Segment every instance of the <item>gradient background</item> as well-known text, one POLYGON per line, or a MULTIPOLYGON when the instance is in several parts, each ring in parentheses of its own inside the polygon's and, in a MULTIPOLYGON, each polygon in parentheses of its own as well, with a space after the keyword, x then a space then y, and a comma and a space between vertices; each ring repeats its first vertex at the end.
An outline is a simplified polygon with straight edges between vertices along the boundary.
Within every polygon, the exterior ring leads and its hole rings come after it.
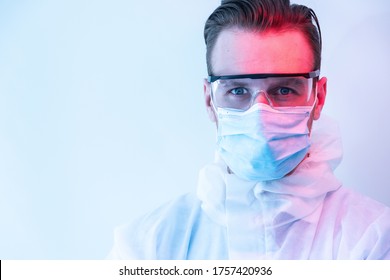
MULTIPOLYGON (((203 26, 207 17, 218 4, 218 0, 189 1, 171 0, 138 1, 132 0, 58 0, 0 0, 0 259, 103 259, 112 247, 114 227, 131 220, 180 194, 195 189, 199 168, 213 160, 215 135, 214 126, 208 119, 203 103, 203 79, 206 75, 203 26)), ((296 1, 311 6, 318 14, 323 32, 324 47, 322 76, 328 76, 328 97, 324 112, 340 122, 345 150, 343 162, 336 173, 344 184, 390 206, 390 173, 388 169, 390 154, 389 112, 390 90, 390 4, 387 0, 307 1, 296 1)))

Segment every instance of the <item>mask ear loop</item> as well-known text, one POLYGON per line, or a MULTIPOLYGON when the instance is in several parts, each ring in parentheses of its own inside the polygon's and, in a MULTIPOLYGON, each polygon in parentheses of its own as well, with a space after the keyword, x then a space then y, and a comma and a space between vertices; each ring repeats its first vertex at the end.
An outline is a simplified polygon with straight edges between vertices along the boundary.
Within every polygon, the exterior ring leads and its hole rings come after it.
MULTIPOLYGON (((318 77, 317 77, 313 79, 313 83, 314 91, 315 98, 313 103, 311 111, 313 111, 316 105, 317 105, 318 99, 318 93, 317 89, 318 89, 317 85, 318 81, 318 77)), ((313 92, 313 89, 312 90, 313 92)))
MULTIPOLYGON (((216 131, 215 138, 215 139, 216 144, 218 140, 218 136, 219 130, 218 125, 219 115, 216 107, 213 101, 212 87, 210 87, 210 102, 212 109, 213 109, 216 121, 216 128, 215 133, 216 131)), ((230 174, 234 174, 226 163, 225 164, 227 173, 230 174)), ((220 156, 216 150, 215 155, 218 158, 220 158, 220 156)), ((220 160, 221 160, 224 162, 221 158, 220 160)))
MULTIPOLYGON (((217 109, 213 101, 213 96, 211 92, 210 91, 210 103, 215 114, 217 114, 217 109)), ((211 89, 209 90, 211 91, 211 89)))
POLYGON ((218 126, 218 112, 217 108, 214 103, 213 98, 212 90, 210 86, 210 103, 212 108, 214 112, 214 115, 218 126))
POLYGON ((217 108, 214 103, 214 97, 212 87, 212 83, 210 83, 209 89, 210 93, 209 91, 210 99, 210 104, 214 113, 215 119, 218 127, 218 112, 217 108))
MULTIPOLYGON (((310 117, 309 118, 313 117, 314 111, 315 107, 316 108, 318 101, 317 83, 317 81, 313 79, 314 89, 315 98, 310 110, 310 114, 309 112, 310 117)), ((314 118, 312 118, 310 131, 309 132, 309 137, 311 140, 311 135, 312 129, 314 122, 314 118)), ((310 157, 310 152, 309 150, 306 157, 310 157)), ((319 78, 314 78, 317 79, 319 78)))

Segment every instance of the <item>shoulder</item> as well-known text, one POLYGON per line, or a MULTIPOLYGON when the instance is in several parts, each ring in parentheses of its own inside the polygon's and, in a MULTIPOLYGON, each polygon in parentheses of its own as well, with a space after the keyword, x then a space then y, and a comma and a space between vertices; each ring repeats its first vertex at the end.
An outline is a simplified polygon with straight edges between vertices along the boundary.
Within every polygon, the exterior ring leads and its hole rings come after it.
MULTIPOLYGON (((328 205, 326 206, 336 211, 343 215, 352 215, 363 218, 361 222, 364 223, 364 222, 369 223, 376 221, 381 221, 382 217, 390 215, 390 208, 379 202, 367 196, 344 187, 342 187, 336 191, 329 193, 325 201, 328 205)), ((386 221, 385 225, 390 225, 390 220, 386 221)))
POLYGON ((348 244, 348 249, 351 255, 356 254, 355 259, 360 255, 366 259, 386 259, 390 258, 390 208, 379 202, 371 198, 346 188, 340 188, 339 190, 329 194, 325 201, 324 207, 329 214, 328 217, 335 222, 334 234, 339 237, 340 246, 345 246, 342 244, 348 244))
POLYGON ((131 259, 169 259, 182 258, 186 254, 184 245, 189 242, 191 229, 196 223, 200 214, 200 202, 194 194, 185 194, 161 206, 147 214, 128 224, 116 228, 115 233, 114 247, 108 258, 131 259))

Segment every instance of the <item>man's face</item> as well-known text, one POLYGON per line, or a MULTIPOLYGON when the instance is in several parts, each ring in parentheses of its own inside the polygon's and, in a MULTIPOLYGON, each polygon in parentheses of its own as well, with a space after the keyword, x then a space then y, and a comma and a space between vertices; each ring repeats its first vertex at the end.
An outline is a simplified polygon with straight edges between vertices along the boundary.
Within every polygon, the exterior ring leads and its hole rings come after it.
MULTIPOLYGON (((261 33, 235 28, 230 28, 221 32, 214 47, 211 59, 213 75, 233 75, 263 73, 306 73, 314 70, 313 65, 314 57, 309 44, 304 36, 300 31, 292 30, 281 32, 269 31, 261 33)), ((313 119, 318 119, 324 103, 326 94, 326 78, 321 78, 317 83, 317 96, 318 100, 308 125, 311 129, 311 124, 313 119)), ((206 105, 211 121, 216 121, 216 117, 213 109, 211 105, 210 88, 210 84, 205 80, 204 89, 206 105)))

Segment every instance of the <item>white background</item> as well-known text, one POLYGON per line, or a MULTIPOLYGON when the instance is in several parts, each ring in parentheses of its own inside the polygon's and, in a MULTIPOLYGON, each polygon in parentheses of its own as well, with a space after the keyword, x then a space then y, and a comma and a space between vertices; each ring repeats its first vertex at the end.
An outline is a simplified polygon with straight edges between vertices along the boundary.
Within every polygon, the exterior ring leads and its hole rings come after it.
MULTIPOLYGON (((203 103, 203 79, 206 75, 203 26, 207 17, 218 4, 218 0, 197 1, 163 0, 141 1, 127 0, 58 0, 23 1, 0 0, 0 259, 103 259, 111 248, 114 227, 137 217, 178 195, 195 189, 199 168, 213 160, 215 135, 214 126, 208 120, 203 103)), ((390 206, 390 173, 388 169, 390 156, 389 110, 390 92, 390 5, 387 0, 311 1, 300 1, 317 11, 323 32, 324 48, 322 74, 328 77, 328 98, 324 113, 340 121, 345 151, 344 159, 336 174, 346 185, 390 206)))

